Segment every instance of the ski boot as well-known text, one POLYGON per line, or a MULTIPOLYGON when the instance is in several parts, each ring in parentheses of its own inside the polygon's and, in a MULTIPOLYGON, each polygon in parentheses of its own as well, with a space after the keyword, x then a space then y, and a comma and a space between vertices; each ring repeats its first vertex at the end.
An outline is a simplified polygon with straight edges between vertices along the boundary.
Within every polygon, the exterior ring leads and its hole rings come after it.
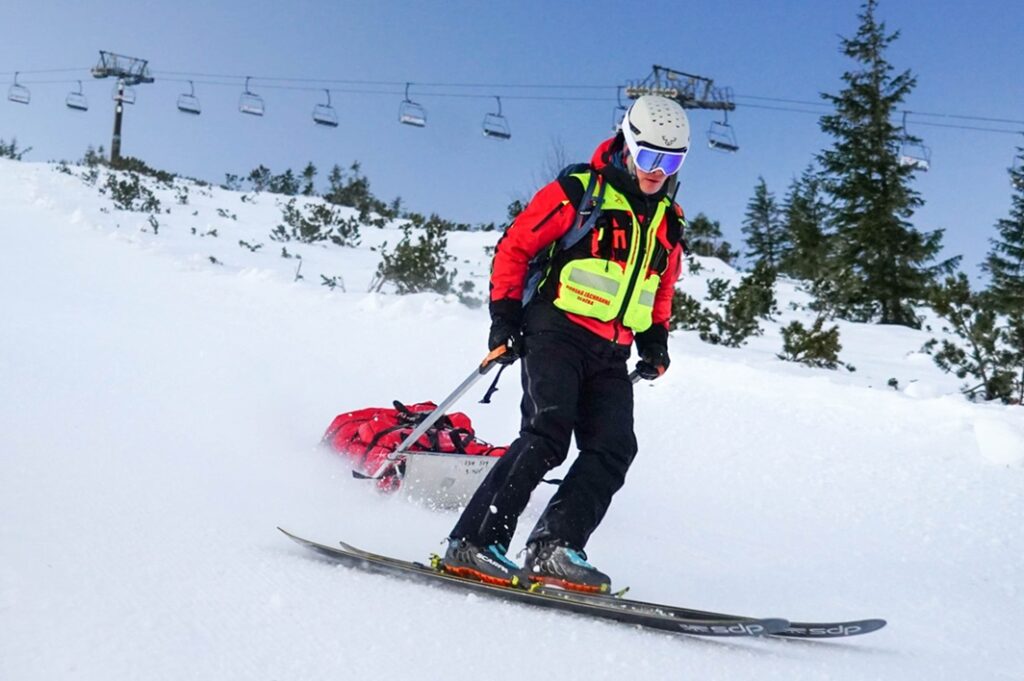
POLYGON ((527 588, 529 584, 525 571, 505 556, 506 550, 503 546, 496 544, 480 547, 464 539, 449 538, 449 545, 444 557, 437 561, 435 567, 447 573, 495 585, 527 588))
POLYGON ((558 541, 542 541, 528 544, 526 558, 524 567, 531 581, 575 591, 604 594, 609 593, 611 586, 610 577, 589 564, 583 551, 576 550, 558 541))

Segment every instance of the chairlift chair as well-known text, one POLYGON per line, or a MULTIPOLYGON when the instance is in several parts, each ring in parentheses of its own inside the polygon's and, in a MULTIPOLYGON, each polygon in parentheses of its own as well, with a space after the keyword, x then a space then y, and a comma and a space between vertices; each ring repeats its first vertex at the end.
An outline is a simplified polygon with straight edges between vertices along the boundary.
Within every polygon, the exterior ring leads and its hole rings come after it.
POLYGON ((331 105, 330 90, 324 89, 328 99, 326 104, 316 104, 313 110, 312 115, 313 119, 316 124, 334 128, 338 126, 339 123, 337 114, 335 110, 331 105))
POLYGON ((498 104, 498 112, 486 114, 483 121, 483 132, 484 136, 494 139, 507 140, 511 138, 511 132, 507 120, 502 114, 500 97, 496 97, 498 104))
POLYGON ((622 86, 617 87, 617 105, 613 112, 613 119, 612 132, 618 132, 621 128, 622 123, 627 112, 627 107, 622 102, 621 98, 622 90, 622 86))
POLYGON ((241 113, 257 116, 264 116, 265 108, 263 98, 249 90, 249 82, 252 78, 247 76, 245 83, 245 89, 239 100, 239 109, 241 113))
POLYGON ((926 172, 930 169, 931 152, 929 148, 922 144, 905 142, 901 146, 899 161, 899 165, 926 172))
POLYGON ((901 131, 901 144, 898 162, 902 166, 926 172, 930 169, 931 153, 930 148, 908 134, 906 127, 907 110, 903 112, 901 131))
POLYGON ((29 104, 31 96, 28 88, 18 83, 18 72, 15 72, 14 77, 14 81, 8 91, 8 99, 11 101, 16 103, 29 104))
POLYGON ((425 127, 426 123, 426 112, 422 106, 410 100, 408 96, 408 92, 410 83, 406 83, 405 98, 400 105, 399 114, 399 122, 405 124, 417 127, 425 127))
POLYGON ((733 153, 737 152, 739 148, 733 128, 728 122, 728 111, 723 111, 724 116, 723 121, 713 121, 710 126, 707 135, 709 148, 727 153, 733 153))
POLYGON ((190 92, 181 94, 177 101, 177 106, 178 110, 184 113, 192 115, 200 115, 201 111, 201 106, 199 101, 195 94, 194 83, 190 79, 190 92))
POLYGON ((82 90, 82 85, 81 81, 78 81, 78 91, 69 93, 66 98, 66 106, 70 109, 83 112, 88 110, 88 102, 82 90))
POLYGON ((1014 158, 1011 165, 1011 184, 1014 188, 1024 190, 1024 149, 1018 149, 1019 153, 1014 158))

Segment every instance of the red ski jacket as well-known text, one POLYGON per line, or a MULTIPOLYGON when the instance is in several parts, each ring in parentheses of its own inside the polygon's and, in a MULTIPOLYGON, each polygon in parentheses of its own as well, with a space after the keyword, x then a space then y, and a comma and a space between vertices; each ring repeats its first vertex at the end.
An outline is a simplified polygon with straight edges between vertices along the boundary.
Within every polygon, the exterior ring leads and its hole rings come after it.
MULTIPOLYGON (((538 191, 523 211, 507 229, 497 245, 490 278, 490 300, 522 300, 529 262, 539 253, 562 237, 575 224, 576 212, 584 191, 578 179, 570 177, 553 181, 538 191)), ((591 171, 599 172, 599 181, 608 182, 627 198, 632 212, 604 207, 591 234, 567 251, 556 254, 551 263, 552 270, 538 292, 536 298, 551 301, 557 296, 558 271, 573 258, 601 258, 625 265, 634 235, 631 227, 634 214, 643 226, 664 196, 664 191, 649 197, 641 193, 634 180, 625 170, 610 163, 614 154, 620 153, 622 142, 620 138, 610 138, 597 147, 591 161, 591 171)), ((659 254, 650 261, 647 274, 657 273, 660 277, 652 312, 652 325, 667 328, 675 286, 681 271, 683 212, 676 203, 665 214, 657 228, 656 237, 660 245, 659 254)), ((606 339, 621 344, 631 344, 634 333, 617 318, 607 321, 563 311, 567 318, 606 339)))

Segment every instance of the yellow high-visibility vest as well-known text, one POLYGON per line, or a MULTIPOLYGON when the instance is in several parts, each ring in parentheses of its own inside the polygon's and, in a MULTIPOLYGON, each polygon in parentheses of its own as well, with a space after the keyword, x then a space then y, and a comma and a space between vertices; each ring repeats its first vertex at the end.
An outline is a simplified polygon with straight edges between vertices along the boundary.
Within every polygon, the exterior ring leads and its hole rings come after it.
MULTIPOLYGON (((626 197, 609 183, 605 190, 600 210, 616 210, 628 213, 631 219, 632 231, 628 256, 625 263, 593 257, 572 259, 565 263, 558 274, 557 294, 553 302, 561 310, 607 322, 619 317, 625 326, 636 332, 642 332, 651 326, 655 295, 660 283, 660 274, 648 272, 657 241, 657 229, 672 201, 666 197, 659 202, 645 229, 641 226, 626 197)), ((589 172, 571 175, 586 187, 589 178, 589 172)))

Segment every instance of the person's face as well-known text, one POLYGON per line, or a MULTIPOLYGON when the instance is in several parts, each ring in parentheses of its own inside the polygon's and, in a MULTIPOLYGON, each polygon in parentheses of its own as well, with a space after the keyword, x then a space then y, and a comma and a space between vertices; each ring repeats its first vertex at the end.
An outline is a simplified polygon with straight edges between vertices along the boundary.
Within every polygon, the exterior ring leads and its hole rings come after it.
POLYGON ((647 195, 651 195, 657 193, 664 185, 668 177, 660 168, 651 173, 645 172, 639 168, 635 168, 638 184, 642 192, 647 195))

